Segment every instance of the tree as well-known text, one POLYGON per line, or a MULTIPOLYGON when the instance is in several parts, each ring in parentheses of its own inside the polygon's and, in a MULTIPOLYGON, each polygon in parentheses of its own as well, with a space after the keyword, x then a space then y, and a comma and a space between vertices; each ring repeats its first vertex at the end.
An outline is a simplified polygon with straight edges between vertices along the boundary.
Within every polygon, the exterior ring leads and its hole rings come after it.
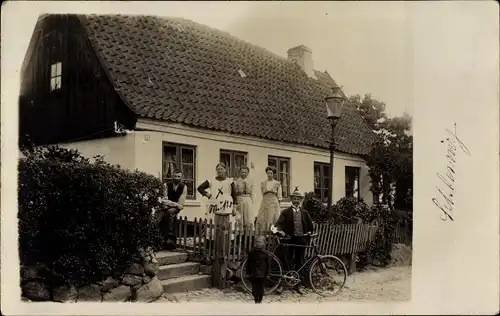
POLYGON ((365 121, 373 130, 377 130, 380 128, 379 124, 384 121, 387 117, 385 113, 385 103, 379 101, 372 98, 370 94, 366 94, 362 99, 360 95, 355 95, 350 97, 349 100, 352 105, 354 105, 365 121))
POLYGON ((362 99, 360 95, 350 96, 349 101, 359 112, 365 121, 377 135, 377 139, 373 145, 370 153, 366 158, 372 183, 372 192, 377 203, 380 197, 382 203, 392 208, 407 210, 412 210, 413 160, 413 138, 411 133, 412 121, 412 117, 406 113, 402 116, 398 117, 389 117, 385 112, 385 103, 372 98, 370 94, 366 94, 362 99))
POLYGON ((393 158, 395 162, 392 176, 396 189, 394 199, 394 206, 396 209, 407 210, 412 210, 413 182, 413 138, 411 134, 411 126, 412 118, 406 113, 401 117, 395 117, 388 120, 384 125, 384 129, 390 133, 387 137, 389 145, 396 154, 393 158))

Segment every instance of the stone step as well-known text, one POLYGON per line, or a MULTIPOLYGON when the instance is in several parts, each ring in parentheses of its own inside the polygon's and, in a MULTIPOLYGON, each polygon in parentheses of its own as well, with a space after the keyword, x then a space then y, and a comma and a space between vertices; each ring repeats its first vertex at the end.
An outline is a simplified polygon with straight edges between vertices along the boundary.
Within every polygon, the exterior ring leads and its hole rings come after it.
POLYGON ((163 285, 164 293, 175 293, 191 291, 199 290, 212 287, 212 277, 209 275, 201 275, 195 274, 197 275, 188 275, 172 279, 164 280, 161 281, 162 285, 163 285))
POLYGON ((200 271, 200 263, 194 262, 182 262, 184 263, 172 264, 160 266, 158 271, 157 276, 160 280, 165 280, 187 275, 198 274, 200 271))
POLYGON ((156 257, 158 261, 160 266, 163 265, 176 264, 184 262, 186 262, 187 258, 188 258, 188 254, 184 252, 161 251, 160 251, 156 253, 156 257))

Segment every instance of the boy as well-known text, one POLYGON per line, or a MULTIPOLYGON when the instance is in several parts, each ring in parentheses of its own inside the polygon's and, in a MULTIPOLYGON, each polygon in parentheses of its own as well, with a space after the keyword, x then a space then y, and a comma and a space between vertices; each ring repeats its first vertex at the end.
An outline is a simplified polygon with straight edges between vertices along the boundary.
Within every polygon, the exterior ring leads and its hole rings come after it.
POLYGON ((263 297, 265 290, 265 281, 269 274, 270 257, 268 253, 265 249, 265 236, 257 236, 255 239, 255 244, 253 249, 249 252, 248 257, 247 272, 250 278, 252 285, 252 294, 253 294, 255 303, 258 304, 262 302, 263 297))

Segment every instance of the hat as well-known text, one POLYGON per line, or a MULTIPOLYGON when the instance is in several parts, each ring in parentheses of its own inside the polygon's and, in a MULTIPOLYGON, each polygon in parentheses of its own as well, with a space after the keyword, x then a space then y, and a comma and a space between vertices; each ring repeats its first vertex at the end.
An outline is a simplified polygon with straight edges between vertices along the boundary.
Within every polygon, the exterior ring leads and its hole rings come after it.
POLYGON ((295 189, 293 193, 291 195, 292 197, 295 196, 303 198, 303 194, 299 191, 298 187, 295 187, 295 189))

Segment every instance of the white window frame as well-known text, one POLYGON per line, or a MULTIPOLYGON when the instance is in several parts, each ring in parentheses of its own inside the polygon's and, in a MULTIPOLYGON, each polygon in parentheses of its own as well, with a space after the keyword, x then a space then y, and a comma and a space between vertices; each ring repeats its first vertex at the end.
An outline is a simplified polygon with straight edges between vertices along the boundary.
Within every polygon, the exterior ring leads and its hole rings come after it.
POLYGON ((233 178, 235 179, 239 177, 239 169, 237 165, 236 167, 236 162, 235 155, 238 156, 242 156, 244 160, 244 166, 247 166, 248 158, 248 152, 238 151, 229 150, 225 149, 220 149, 219 156, 219 161, 222 161, 221 156, 224 155, 229 155, 230 157, 229 165, 225 167, 227 172, 227 177, 233 178))
POLYGON ((360 194, 360 176, 361 168, 359 167, 349 166, 345 166, 345 196, 348 197, 354 197, 358 199, 359 200, 361 199, 360 194), (353 174, 350 173, 354 171, 353 188, 351 193, 351 189, 348 189, 349 182, 349 176, 353 174))
POLYGON ((53 63, 51 64, 50 71, 50 91, 57 91, 61 89, 62 85, 62 62, 58 61, 59 62, 53 63))
POLYGON ((285 157, 270 155, 268 155, 268 165, 271 165, 269 160, 274 160, 275 164, 276 172, 274 176, 275 180, 280 181, 282 188, 282 193, 283 201, 290 201, 290 195, 291 173, 290 175, 291 169, 291 157, 285 157), (283 182, 281 168, 282 163, 286 163, 287 167, 285 173, 287 177, 285 185, 283 182))
POLYGON ((191 200, 196 200, 196 153, 197 147, 192 145, 169 142, 164 141, 162 144, 162 181, 168 181, 172 180, 172 175, 167 173, 170 168, 169 164, 173 164, 173 169, 170 171, 174 171, 176 169, 180 170, 183 174, 183 182, 188 186, 192 185, 191 190, 193 192, 188 192, 186 199, 191 200), (187 150, 192 151, 192 163, 190 163, 183 161, 182 154, 183 149, 187 150), (176 152, 175 156, 175 160, 170 161, 166 155, 165 151, 166 147, 175 148, 176 152), (192 178, 184 170, 184 166, 191 166, 193 171, 192 178))

